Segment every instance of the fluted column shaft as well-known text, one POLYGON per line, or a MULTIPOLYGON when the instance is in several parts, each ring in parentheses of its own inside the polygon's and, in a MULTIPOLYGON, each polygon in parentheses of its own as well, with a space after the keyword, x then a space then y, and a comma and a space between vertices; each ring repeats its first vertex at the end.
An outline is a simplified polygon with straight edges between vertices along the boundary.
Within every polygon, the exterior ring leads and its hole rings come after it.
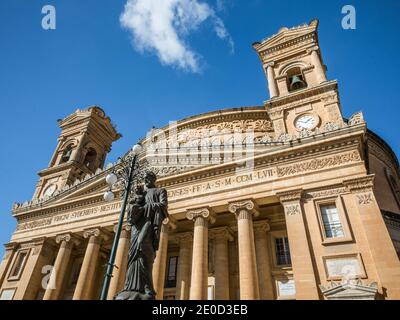
POLYGON ((171 217, 167 217, 169 218, 164 219, 160 235, 160 239, 159 246, 154 263, 153 270, 153 278, 154 288, 156 292, 156 300, 162 300, 163 298, 165 280, 167 260, 168 250, 168 236, 170 231, 176 228, 176 221, 171 217))
POLYGON ((97 267, 98 259, 99 261, 100 246, 104 236, 99 229, 92 229, 84 232, 84 237, 89 239, 87 247, 77 283, 73 297, 73 300, 87 300, 91 298, 91 294, 93 286, 93 281, 95 277, 95 272, 97 267))
POLYGON ((207 299, 208 275, 208 224, 210 219, 212 223, 215 219, 209 208, 202 208, 201 209, 193 210, 187 212, 187 218, 194 221, 194 235, 193 244, 192 269, 190 295, 190 300, 203 300, 207 299))
POLYGON ((61 289, 66 276, 66 272, 70 259, 72 250, 74 246, 79 244, 78 240, 73 238, 73 236, 69 234, 61 235, 56 237, 56 243, 60 244, 60 246, 51 275, 49 284, 55 284, 53 285, 49 285, 44 294, 43 300, 56 300, 60 298, 61 289))
POLYGON ((222 228, 216 228, 210 230, 210 238, 214 239, 215 245, 215 258, 214 256, 215 265, 214 269, 215 275, 215 300, 229 300, 229 266, 228 245, 228 241, 233 241, 232 232, 228 228, 224 227, 222 228))
POLYGON ((185 300, 189 299, 190 278, 191 266, 192 249, 193 241, 193 233, 184 233, 176 235, 176 240, 179 245, 179 255, 177 273, 176 296, 176 300, 185 300))
POLYGON ((111 278, 109 290, 107 298, 108 300, 112 300, 117 293, 123 289, 124 285, 127 268, 128 258, 128 254, 130 242, 130 232, 131 228, 130 225, 125 224, 122 229, 119 241, 118 248, 116 256, 115 265, 116 266, 113 270, 113 277, 111 278))
POLYGON ((229 211, 236 215, 238 223, 238 235, 239 257, 240 296, 240 300, 255 300, 259 299, 259 287, 256 261, 256 257, 253 224, 253 215, 258 215, 255 203, 251 200, 245 200, 245 201, 229 203, 229 211))
POLYGON ((260 299, 263 300, 274 300, 274 290, 271 271, 270 258, 270 252, 268 242, 268 237, 267 233, 269 230, 269 225, 267 221, 263 220, 264 221, 258 221, 254 223, 254 228, 256 248, 256 255, 258 274, 259 279, 260 299))

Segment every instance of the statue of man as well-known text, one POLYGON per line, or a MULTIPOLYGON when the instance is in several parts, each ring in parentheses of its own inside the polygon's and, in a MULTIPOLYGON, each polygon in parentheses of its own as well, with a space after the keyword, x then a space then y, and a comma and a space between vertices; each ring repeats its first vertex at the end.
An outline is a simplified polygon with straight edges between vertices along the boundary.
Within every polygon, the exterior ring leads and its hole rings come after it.
POLYGON ((156 175, 152 172, 147 172, 144 179, 145 188, 137 187, 136 194, 128 209, 128 223, 132 225, 131 232, 131 242, 128 255, 128 265, 124 289, 120 293, 116 295, 114 299, 119 300, 155 300, 156 293, 153 287, 152 271, 154 261, 159 244, 162 221, 169 216, 167 209, 168 204, 167 197, 167 191, 163 188, 156 188, 156 175))

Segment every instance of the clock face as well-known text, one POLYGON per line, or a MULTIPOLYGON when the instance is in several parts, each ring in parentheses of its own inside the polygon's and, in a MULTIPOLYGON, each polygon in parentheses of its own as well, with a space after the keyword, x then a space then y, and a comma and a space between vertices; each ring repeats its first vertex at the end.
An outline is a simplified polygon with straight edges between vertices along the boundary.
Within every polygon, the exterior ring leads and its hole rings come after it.
POLYGON ((52 184, 48 186, 45 191, 43 195, 46 196, 51 196, 53 195, 57 188, 58 187, 54 184, 52 184))
POLYGON ((313 129, 317 124, 317 120, 314 116, 310 115, 302 115, 297 119, 295 123, 295 127, 299 130, 306 129, 313 129))

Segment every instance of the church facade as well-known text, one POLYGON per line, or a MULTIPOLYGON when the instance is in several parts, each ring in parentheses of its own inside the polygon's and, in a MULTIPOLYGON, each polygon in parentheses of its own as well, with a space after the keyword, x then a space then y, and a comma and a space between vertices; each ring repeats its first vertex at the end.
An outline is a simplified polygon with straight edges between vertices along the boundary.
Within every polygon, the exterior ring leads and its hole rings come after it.
MULTIPOLYGON (((141 142, 144 148, 139 157, 140 168, 154 171, 158 177, 157 185, 168 190, 169 216, 163 223, 160 243, 154 265, 153 278, 158 299, 243 299, 312 299, 400 299, 400 172, 397 158, 388 145, 368 128, 360 111, 346 120, 342 114, 337 80, 328 80, 318 41, 318 20, 293 28, 281 28, 276 35, 253 44, 267 77, 270 99, 260 106, 225 109, 193 116, 160 129, 152 129, 141 142)), ((107 203, 102 195, 110 189, 104 178, 121 166, 121 161, 105 165, 105 159, 113 142, 121 137, 101 108, 94 106, 78 111, 59 121, 61 131, 55 151, 47 168, 41 171, 33 198, 29 201, 13 204, 12 214, 17 221, 17 227, 5 249, 5 254, 0 265, 0 299, 72 299, 77 300, 98 299, 122 203, 122 189, 113 187, 115 199, 107 203)), ((109 294, 110 300, 123 287, 130 237, 130 226, 124 223, 119 243, 109 294)))

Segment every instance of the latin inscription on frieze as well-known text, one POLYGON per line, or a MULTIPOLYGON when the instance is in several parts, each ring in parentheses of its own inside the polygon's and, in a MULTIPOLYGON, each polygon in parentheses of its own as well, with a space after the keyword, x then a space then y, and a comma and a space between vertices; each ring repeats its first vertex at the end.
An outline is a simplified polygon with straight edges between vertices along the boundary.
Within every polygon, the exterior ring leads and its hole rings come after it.
POLYGON ((272 178, 276 177, 276 168, 270 168, 261 170, 247 173, 239 174, 232 176, 209 181, 201 184, 197 184, 177 189, 169 190, 168 195, 169 199, 174 198, 189 197, 193 195, 203 194, 209 192, 228 189, 248 184, 252 184, 263 181, 267 181, 272 178))
POLYGON ((17 231, 30 230, 44 227, 54 225, 72 222, 74 221, 83 219, 88 216, 101 215, 112 213, 113 211, 117 212, 121 207, 121 202, 117 202, 119 203, 107 204, 91 208, 83 209, 75 211, 68 213, 56 215, 52 217, 31 221, 22 223, 17 226, 17 231))

